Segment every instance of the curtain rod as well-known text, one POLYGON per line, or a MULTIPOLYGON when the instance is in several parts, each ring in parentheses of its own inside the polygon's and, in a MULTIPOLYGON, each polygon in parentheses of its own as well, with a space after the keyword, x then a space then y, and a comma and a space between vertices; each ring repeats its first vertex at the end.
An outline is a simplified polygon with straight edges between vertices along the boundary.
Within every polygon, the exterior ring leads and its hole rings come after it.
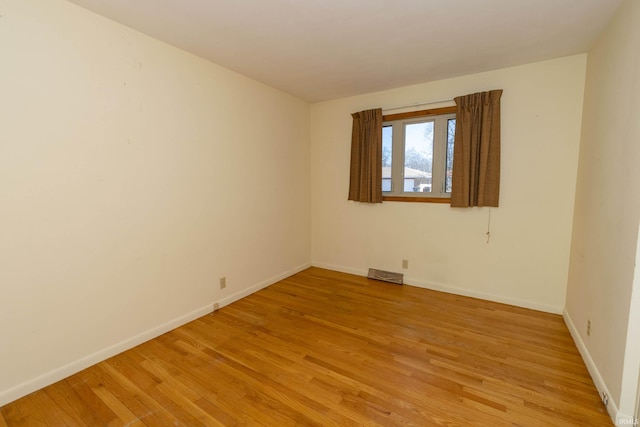
POLYGON ((398 106, 388 107, 381 109, 384 111, 389 111, 413 107, 442 103, 447 102, 452 102, 455 100, 451 99, 443 99, 441 100, 429 101, 419 102, 411 104, 398 106))

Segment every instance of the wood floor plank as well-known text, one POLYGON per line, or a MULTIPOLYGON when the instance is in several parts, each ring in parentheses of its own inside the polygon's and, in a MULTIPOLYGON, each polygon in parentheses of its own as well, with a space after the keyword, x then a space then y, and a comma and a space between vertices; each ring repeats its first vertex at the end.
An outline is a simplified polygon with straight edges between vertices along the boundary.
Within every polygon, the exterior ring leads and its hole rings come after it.
POLYGON ((130 380, 122 373, 115 368, 111 361, 107 361, 97 366, 101 369, 98 374, 102 383, 108 389, 122 402, 126 405, 126 409, 136 416, 132 422, 141 421, 145 424, 162 425, 170 425, 175 424, 178 420, 165 411, 163 407, 154 400, 149 397, 146 393, 130 380))
POLYGON ((96 414, 86 405, 69 384, 68 380, 64 380, 44 389, 44 391, 58 407, 58 411, 65 412, 74 421, 69 425, 100 425, 102 422, 96 414))
POLYGON ((475 299, 406 286, 397 286, 318 268, 310 268, 243 299, 32 394, 0 408, 0 427, 29 426, 230 426, 234 425, 287 426, 528 426, 560 427, 611 426, 611 422, 561 316, 475 299))
POLYGON ((110 423, 117 422, 118 416, 112 410, 99 396, 95 394, 94 390, 101 385, 95 374, 95 366, 78 373, 68 380, 71 386, 84 404, 88 406, 91 410, 101 421, 100 425, 109 425, 110 423))
POLYGON ((108 425, 124 425, 135 426, 137 427, 143 425, 135 415, 115 396, 106 388, 101 383, 96 387, 92 388, 92 390, 104 403, 107 406, 116 414, 117 418, 111 421, 108 425))

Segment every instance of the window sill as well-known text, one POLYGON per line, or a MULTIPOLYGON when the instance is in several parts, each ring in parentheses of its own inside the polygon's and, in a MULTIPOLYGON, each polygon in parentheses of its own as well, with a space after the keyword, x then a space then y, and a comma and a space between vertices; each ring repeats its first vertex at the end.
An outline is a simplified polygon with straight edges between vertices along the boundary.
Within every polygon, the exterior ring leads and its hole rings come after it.
POLYGON ((383 196, 383 202, 402 202, 425 203, 433 203, 450 204, 451 198, 427 197, 413 197, 391 196, 383 196))

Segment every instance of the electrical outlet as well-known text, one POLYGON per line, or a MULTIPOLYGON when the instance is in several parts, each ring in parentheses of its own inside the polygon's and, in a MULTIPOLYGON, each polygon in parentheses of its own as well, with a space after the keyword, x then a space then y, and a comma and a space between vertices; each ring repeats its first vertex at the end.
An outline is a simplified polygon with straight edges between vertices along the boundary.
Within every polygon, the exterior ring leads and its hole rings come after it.
POLYGON ((601 398, 604 405, 607 406, 608 402, 608 397, 606 393, 604 392, 602 392, 601 398))
POLYGON ((219 279, 220 289, 225 289, 226 287, 226 277, 223 277, 219 279))
POLYGON ((588 320, 587 327, 587 335, 590 336, 591 326, 591 322, 592 321, 588 320))
POLYGON ((404 269, 408 269, 409 261, 407 259, 403 259, 402 262, 402 268, 404 269))

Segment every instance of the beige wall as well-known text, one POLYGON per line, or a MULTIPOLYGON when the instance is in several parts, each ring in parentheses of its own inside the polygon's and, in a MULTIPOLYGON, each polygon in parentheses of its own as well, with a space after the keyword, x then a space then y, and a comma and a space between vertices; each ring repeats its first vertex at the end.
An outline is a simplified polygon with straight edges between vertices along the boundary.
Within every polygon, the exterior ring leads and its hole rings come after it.
POLYGON ((628 319, 640 317, 629 305, 634 279, 640 203, 638 80, 639 2, 629 0, 587 59, 582 55, 310 105, 304 102, 140 34, 60 0, 8 0, 0 4, 0 118, 0 400, 2 404, 210 311, 214 302, 228 303, 310 264, 364 275, 368 266, 403 272, 408 283, 555 312, 564 309, 567 276, 570 272, 565 316, 587 361, 616 403, 631 401, 628 375, 637 374, 640 350, 629 343, 633 328, 627 328, 628 319), (346 201, 352 111, 441 99, 494 88, 503 88, 503 173, 500 208, 457 210, 445 205, 394 203, 372 206, 346 201), (585 70, 588 69, 584 115, 582 111, 585 70), (227 276, 227 289, 217 289, 220 276, 227 276), (586 320, 592 320, 592 335, 586 336, 586 320), (491 241, 485 241, 491 211, 491 241), (401 259, 409 259, 410 269, 401 270, 401 259))
POLYGON ((309 104, 128 29, 61 0, 10 0, 0 3, 0 239, 0 405, 45 384, 211 310, 214 301, 224 304, 310 264, 309 161, 309 104), (227 276, 227 289, 218 290, 218 277, 227 276))
POLYGON ((312 263, 316 265, 365 275, 368 267, 403 272, 408 283, 560 313, 564 308, 585 72, 586 54, 571 57, 321 103, 312 106, 311 156, 312 164, 312 263), (502 100, 502 173, 501 206, 497 208, 452 209, 448 205, 386 202, 379 206, 347 202, 351 125, 350 113, 364 109, 412 104, 421 101, 451 99, 455 96, 498 88, 504 89, 502 100), (485 237, 491 212, 491 239, 488 245, 485 237), (409 259, 409 270, 401 270, 401 259, 409 259))
MULTIPOLYGON (((566 309, 566 316, 578 335, 577 340, 592 368, 596 369, 596 384, 607 388, 614 404, 620 404, 625 358, 627 328, 629 317, 640 213, 640 3, 636 0, 627 0, 589 54, 588 61, 578 179, 576 194, 571 258, 566 309), (591 323, 591 334, 587 337, 586 330, 589 319, 591 323)), ((639 342, 640 335, 633 340, 639 342)))

